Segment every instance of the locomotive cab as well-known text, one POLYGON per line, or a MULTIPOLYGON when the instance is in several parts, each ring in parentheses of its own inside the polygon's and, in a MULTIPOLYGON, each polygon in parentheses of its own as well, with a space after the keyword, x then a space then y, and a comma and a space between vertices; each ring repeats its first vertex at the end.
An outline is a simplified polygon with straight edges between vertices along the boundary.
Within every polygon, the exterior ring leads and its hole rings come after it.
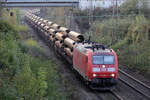
POLYGON ((117 82, 118 76, 118 65, 117 56, 115 52, 112 50, 107 49, 103 50, 98 50, 94 52, 92 52, 91 59, 92 59, 91 62, 92 62, 91 71, 89 72, 92 72, 88 74, 90 74, 90 78, 89 79, 93 85, 98 86, 96 85, 100 86, 104 88, 104 87, 108 87, 107 88, 115 86, 117 82))
POLYGON ((112 88, 117 84, 118 74, 118 62, 116 53, 111 49, 106 48, 102 45, 95 44, 89 43, 78 43, 75 47, 73 53, 73 65, 74 69, 76 69, 79 73, 89 84, 91 88, 96 89, 104 90, 108 90, 112 88))

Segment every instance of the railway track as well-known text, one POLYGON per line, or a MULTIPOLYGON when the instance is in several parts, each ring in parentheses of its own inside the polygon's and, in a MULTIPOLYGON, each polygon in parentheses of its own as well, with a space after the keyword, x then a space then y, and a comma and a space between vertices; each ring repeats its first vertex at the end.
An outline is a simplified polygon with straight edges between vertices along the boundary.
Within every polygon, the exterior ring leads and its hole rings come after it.
MULTIPOLYGON (((141 100, 150 100, 150 86, 147 85, 143 82, 135 78, 129 74, 124 71, 120 69, 119 70, 119 81, 127 86, 136 92, 144 98, 141 100)), ((113 91, 115 90, 111 90, 111 91, 104 93, 100 94, 102 93, 96 93, 97 96, 102 100, 107 100, 105 99, 114 100, 127 100, 125 99, 123 94, 119 94, 119 91, 117 90, 113 91), (111 98, 111 99, 109 98, 110 96, 111 98)), ((133 98, 135 96, 137 96, 133 94, 133 98)), ((123 88, 122 85, 121 88, 123 88)), ((127 91, 128 93, 128 90, 127 91)))
POLYGON ((124 100, 122 97, 115 92, 113 91, 109 91, 119 100, 124 100))
POLYGON ((144 97, 149 100, 150 100, 150 86, 149 86, 137 79, 135 79, 135 78, 124 71, 120 69, 119 70, 119 80, 125 84, 126 85, 133 89, 133 90, 137 92, 144 97))
POLYGON ((101 92, 95 91, 95 95, 101 100, 125 100, 123 98, 114 91, 105 91, 101 92))

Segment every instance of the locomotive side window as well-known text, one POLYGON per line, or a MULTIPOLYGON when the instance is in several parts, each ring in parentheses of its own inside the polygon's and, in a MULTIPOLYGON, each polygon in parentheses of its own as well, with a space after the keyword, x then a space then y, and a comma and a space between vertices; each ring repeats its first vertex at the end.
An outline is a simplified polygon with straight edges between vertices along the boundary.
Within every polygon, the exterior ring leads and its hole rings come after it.
POLYGON ((114 56, 104 56, 104 64, 114 64, 114 56))
POLYGON ((103 64, 103 56, 93 56, 92 59, 93 64, 103 64))

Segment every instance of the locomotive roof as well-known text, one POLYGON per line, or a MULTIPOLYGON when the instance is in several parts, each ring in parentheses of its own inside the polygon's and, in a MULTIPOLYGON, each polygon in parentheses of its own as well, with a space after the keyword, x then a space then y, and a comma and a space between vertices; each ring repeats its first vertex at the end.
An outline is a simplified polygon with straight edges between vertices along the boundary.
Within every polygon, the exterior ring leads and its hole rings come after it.
POLYGON ((87 50, 93 50, 91 51, 96 52, 101 53, 99 52, 104 53, 108 53, 113 52, 109 49, 104 47, 105 48, 101 47, 100 46, 103 46, 101 45, 98 46, 100 47, 95 48, 97 47, 93 47, 95 46, 91 43, 79 43, 74 47, 76 48, 81 51, 81 52, 86 53, 87 50))

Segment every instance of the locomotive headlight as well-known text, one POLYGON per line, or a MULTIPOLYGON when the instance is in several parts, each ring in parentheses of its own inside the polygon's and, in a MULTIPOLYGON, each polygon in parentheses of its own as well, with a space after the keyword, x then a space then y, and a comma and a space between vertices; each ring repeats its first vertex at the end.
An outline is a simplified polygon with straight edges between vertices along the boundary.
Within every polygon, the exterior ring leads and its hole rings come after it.
POLYGON ((112 77, 115 77, 115 74, 111 74, 112 77))
POLYGON ((102 68, 105 68, 107 66, 103 65, 102 64, 102 68))
POLYGON ((96 77, 98 75, 94 74, 93 73, 93 77, 96 77))
POLYGON ((100 68, 92 68, 93 72, 100 72, 100 68))

